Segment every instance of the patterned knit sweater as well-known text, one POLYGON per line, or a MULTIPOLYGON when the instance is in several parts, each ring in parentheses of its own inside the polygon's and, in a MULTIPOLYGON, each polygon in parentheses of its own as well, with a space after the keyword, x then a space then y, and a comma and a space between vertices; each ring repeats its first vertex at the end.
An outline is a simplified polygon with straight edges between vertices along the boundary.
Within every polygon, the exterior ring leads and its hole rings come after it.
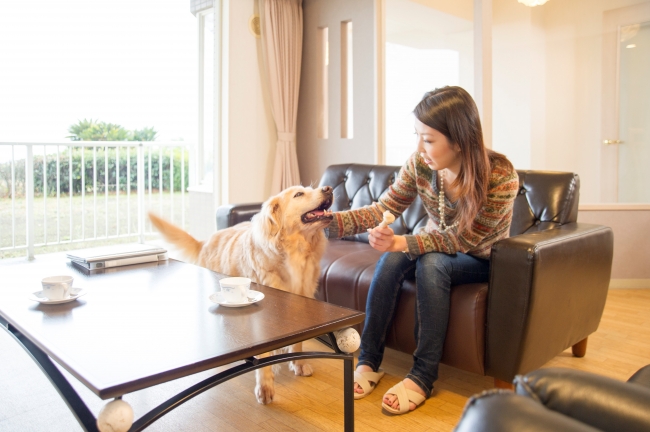
MULTIPOLYGON (((384 208, 388 210, 397 217, 403 213, 419 194, 429 218, 427 225, 417 233, 405 236, 409 252, 412 257, 434 251, 452 254, 459 252, 485 259, 489 259, 492 244, 509 236, 514 201, 519 185, 517 172, 501 163, 496 163, 492 168, 488 186, 487 201, 473 221, 471 228, 459 232, 457 228, 451 228, 444 232, 438 231, 440 220, 438 201, 437 174, 426 165, 419 154, 415 152, 405 163, 394 182, 377 202, 362 208, 334 213, 334 218, 328 228, 328 237, 337 238, 364 232, 369 228, 374 228, 382 221, 384 208)), ((456 204, 445 198, 445 211, 446 223, 450 222, 456 210, 456 204)))

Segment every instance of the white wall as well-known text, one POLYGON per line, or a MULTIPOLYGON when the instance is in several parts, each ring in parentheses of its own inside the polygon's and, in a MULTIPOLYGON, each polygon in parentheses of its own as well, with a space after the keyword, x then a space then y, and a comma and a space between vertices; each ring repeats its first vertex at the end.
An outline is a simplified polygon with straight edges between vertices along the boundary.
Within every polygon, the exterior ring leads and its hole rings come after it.
POLYGON ((493 6, 493 130, 492 148, 506 155, 518 169, 531 169, 532 126, 533 120, 532 109, 533 89, 538 83, 532 73, 536 69, 533 63, 538 60, 531 49, 533 35, 532 8, 524 7, 513 1, 494 1, 493 6))
POLYGON ((540 9, 546 42, 545 59, 546 83, 546 124, 545 161, 540 165, 547 169, 577 172, 581 179, 581 202, 598 202, 600 179, 599 173, 600 161, 601 76, 602 38, 602 13, 611 1, 603 0, 572 0, 570 7, 566 5, 547 3, 548 8, 540 9))
POLYGON ((317 185, 326 168, 331 164, 352 163, 374 164, 376 160, 377 126, 377 94, 376 17, 375 0, 303 0, 304 24, 303 52, 297 124, 297 151, 302 183, 317 185), (340 106, 341 100, 341 46, 340 29, 341 21, 353 21, 353 107, 354 123, 353 139, 341 138, 340 106), (322 139, 317 137, 319 111, 318 100, 319 81, 318 30, 321 26, 329 28, 328 106, 328 138, 322 139))
MULTIPOLYGON (((493 94, 494 106, 493 147, 509 156, 517 168, 525 168, 574 171, 581 176, 581 202, 588 203, 599 202, 601 97, 602 17, 604 11, 638 3, 640 0, 589 0, 551 1, 540 7, 530 8, 511 0, 493 0, 493 94)), ((255 8, 254 0, 226 0, 229 4, 229 37, 228 158, 226 163, 228 187, 223 196, 223 202, 259 201, 268 196, 275 148, 275 132, 264 84, 260 74, 259 41, 248 30, 247 23, 255 8)), ((308 173, 303 179, 310 182, 318 178, 324 166, 344 160, 332 153, 336 149, 322 144, 308 150, 303 147, 298 149, 301 169, 308 173)), ((365 155, 373 156, 372 144, 359 143, 365 155)), ((317 12, 313 6, 320 2, 307 1, 305 13, 317 12)), ((369 106, 356 103, 355 109, 368 110, 369 106)), ((332 97, 329 104, 331 110, 338 99, 332 97)), ((303 63, 303 73, 309 73, 309 66, 303 63)), ((337 119, 337 112, 332 112, 329 121, 337 119)), ((365 22, 374 22, 369 15, 365 22)), ((362 95, 355 91, 355 100, 362 95)), ((303 62, 310 59, 308 51, 303 62)), ((298 135, 305 135, 304 128, 298 135)))
POLYGON ((614 233, 614 253, 611 278, 613 287, 630 288, 650 288, 650 268, 648 264, 650 256, 650 245, 645 236, 638 234, 650 232, 650 206, 644 205, 632 205, 626 210, 612 208, 608 209, 608 205, 586 205, 581 208, 578 215, 578 221, 586 223, 592 223, 610 226, 614 233))
MULTIPOLYGON (((518 168, 551 169, 577 172, 581 178, 581 203, 598 202, 600 175, 599 161, 601 92, 600 77, 602 50, 601 32, 603 11, 638 3, 638 0, 572 0, 568 2, 550 1, 542 7, 528 8, 512 0, 494 0, 494 148, 507 154, 518 168)), ((224 163, 227 169, 228 187, 223 194, 223 202, 236 203, 264 201, 269 195, 276 138, 265 85, 261 80, 258 41, 248 30, 247 23, 255 9, 254 0, 229 0, 228 133, 228 153, 224 163)), ((317 181, 327 164, 348 162, 374 163, 374 137, 361 142, 346 140, 348 147, 319 142, 312 147, 298 149, 301 174, 306 182, 317 181)), ((635 237, 628 234, 616 221, 631 221, 641 216, 647 222, 648 212, 613 213, 582 210, 579 220, 613 226, 616 240, 614 278, 647 280, 647 265, 629 266, 630 251, 637 250, 641 260, 647 263, 648 251, 635 249, 635 237)), ((359 110, 373 111, 372 104, 356 102, 361 93, 357 88, 365 88, 369 84, 358 85, 359 75, 355 74, 355 113, 359 110)), ((355 64, 374 65, 372 52, 365 52, 366 58, 355 59, 355 64)), ((208 224, 214 224, 214 212, 205 212, 208 224)), ((375 20, 366 14, 368 23, 375 20)), ((334 111, 330 118, 339 118, 334 111)), ((332 131, 339 130, 332 124, 332 131)), ((312 1, 306 5, 318 4, 312 1)))
POLYGON ((578 173, 581 180, 579 221, 610 226, 614 232, 614 259, 611 278, 621 287, 650 287, 649 265, 650 252, 637 233, 649 230, 650 214, 647 208, 627 209, 588 205, 600 202, 603 171, 601 167, 603 107, 603 12, 637 4, 640 0, 580 0, 550 1, 541 7, 529 8, 511 0, 495 0, 493 22, 494 148, 506 154, 518 168, 570 171, 578 173))
POLYGON ((494 148, 509 156, 516 167, 577 172, 581 178, 581 203, 600 203, 601 172, 602 72, 603 12, 639 3, 639 0, 582 0, 550 1, 542 6, 530 8, 511 0, 495 0, 493 13, 494 45, 493 77, 494 93, 494 148))
POLYGON ((270 106, 267 83, 263 80, 261 55, 259 49, 260 39, 253 36, 248 27, 249 18, 256 12, 255 0, 229 0, 229 35, 228 80, 227 84, 228 98, 227 110, 228 129, 227 150, 223 162, 227 171, 227 189, 223 191, 222 203, 262 202, 269 197, 273 166, 275 155, 276 133, 270 106))
MULTIPOLYGON (((600 166, 598 147, 600 143, 601 96, 602 18, 603 11, 635 4, 639 0, 572 0, 568 2, 550 1, 542 7, 528 8, 512 0, 495 0, 493 24, 494 148, 507 154, 518 168, 551 169, 577 172, 581 178, 581 203, 597 202, 599 194, 600 166)), ((247 23, 255 8, 253 0, 229 0, 228 137, 227 167, 228 188, 224 192, 224 202, 237 203, 262 201, 269 196, 276 139, 266 87, 261 78, 258 40, 248 31, 247 23)), ((612 277, 616 280, 637 281, 645 285, 649 279, 646 263, 650 252, 645 248, 639 248, 639 237, 630 232, 630 227, 648 223, 648 211, 605 211, 587 210, 583 207, 579 216, 579 221, 612 225, 615 237, 615 257, 612 277)), ((313 147, 298 149, 303 179, 310 182, 318 179, 327 165, 352 161, 374 163, 374 138, 360 142, 345 141, 356 149, 319 142, 313 147), (359 151, 366 155, 360 158, 359 151)), ((373 63, 372 53, 365 52, 368 58, 355 59, 355 64, 373 63)), ((372 110, 372 105, 355 102, 355 110, 372 110)), ((208 224, 214 224, 214 212, 205 212, 208 224)), ((361 76, 355 73, 355 86, 361 76)), ((355 99, 361 95, 356 86, 355 99)), ((333 111, 329 118, 339 118, 333 111)), ((369 16, 366 22, 375 21, 369 16)), ((338 130, 334 124, 331 131, 338 130)))

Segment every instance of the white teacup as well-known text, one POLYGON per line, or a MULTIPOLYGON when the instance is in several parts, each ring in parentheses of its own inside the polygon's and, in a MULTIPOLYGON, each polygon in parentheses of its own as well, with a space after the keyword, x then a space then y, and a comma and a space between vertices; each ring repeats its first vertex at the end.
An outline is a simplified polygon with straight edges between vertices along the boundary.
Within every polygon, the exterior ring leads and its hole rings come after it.
POLYGON ((53 276, 42 279, 42 293, 48 300, 61 300, 67 298, 72 287, 73 277, 66 275, 60 276, 53 276))
POLYGON ((226 278, 219 280, 221 288, 222 295, 225 301, 229 303, 242 303, 247 301, 248 294, 250 287, 251 279, 242 277, 232 277, 230 278, 226 278))

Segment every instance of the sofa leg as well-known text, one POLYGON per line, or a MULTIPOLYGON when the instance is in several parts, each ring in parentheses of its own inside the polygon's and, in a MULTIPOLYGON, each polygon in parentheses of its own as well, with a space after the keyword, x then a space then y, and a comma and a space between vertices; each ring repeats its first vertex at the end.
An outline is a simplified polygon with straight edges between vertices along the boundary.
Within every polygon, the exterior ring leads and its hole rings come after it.
POLYGON ((505 381, 495 378, 494 379, 494 385, 496 388, 503 389, 514 390, 514 385, 510 382, 505 381))
POLYGON ((587 342, 588 338, 586 338, 572 346, 572 352, 575 357, 580 357, 580 358, 585 356, 587 347, 587 342))

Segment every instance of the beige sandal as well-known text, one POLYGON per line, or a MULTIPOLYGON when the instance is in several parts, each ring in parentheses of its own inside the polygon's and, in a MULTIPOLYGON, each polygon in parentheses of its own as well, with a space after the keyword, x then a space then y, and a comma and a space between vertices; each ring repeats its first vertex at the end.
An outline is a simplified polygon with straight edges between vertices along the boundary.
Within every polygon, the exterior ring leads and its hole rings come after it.
POLYGON ((364 393, 354 393, 354 399, 360 399, 370 394, 374 389, 377 385, 380 379, 384 376, 384 371, 380 370, 377 372, 368 371, 366 372, 360 372, 354 371, 354 382, 359 384, 364 393))
POLYGON ((396 395, 400 406, 398 411, 382 401, 382 407, 392 414, 404 414, 410 411, 409 408, 409 402, 413 402, 416 406, 416 408, 426 400, 426 397, 414 391, 407 389, 402 380, 400 382, 389 389, 385 394, 392 394, 396 395))

